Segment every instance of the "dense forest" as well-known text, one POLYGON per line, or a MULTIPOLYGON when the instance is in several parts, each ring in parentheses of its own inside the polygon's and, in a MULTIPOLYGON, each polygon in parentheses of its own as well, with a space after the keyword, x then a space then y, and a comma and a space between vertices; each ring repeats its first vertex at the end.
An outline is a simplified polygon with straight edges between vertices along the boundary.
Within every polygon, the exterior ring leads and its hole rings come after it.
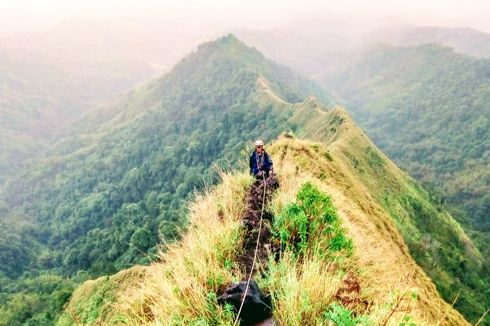
POLYGON ((379 47, 365 54, 358 63, 339 75, 327 79, 326 84, 343 98, 359 123, 385 152, 417 179, 435 187, 452 207, 454 215, 473 229, 490 232, 490 172, 488 168, 490 157, 490 140, 488 131, 490 127, 490 60, 473 58, 455 53, 450 49, 435 44, 408 48, 379 47))

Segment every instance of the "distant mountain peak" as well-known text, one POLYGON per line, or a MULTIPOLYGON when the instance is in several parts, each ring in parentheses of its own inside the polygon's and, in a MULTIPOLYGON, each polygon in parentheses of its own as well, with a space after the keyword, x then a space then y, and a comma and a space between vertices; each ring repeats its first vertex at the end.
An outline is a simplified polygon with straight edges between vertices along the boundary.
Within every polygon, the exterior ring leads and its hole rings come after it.
POLYGON ((233 58, 242 59, 246 58, 249 59, 262 60, 266 60, 262 53, 261 53, 256 49, 249 46, 240 40, 233 34, 229 33, 216 39, 202 44, 198 46, 196 53, 204 53, 224 55, 233 56, 233 58))
POLYGON ((231 43, 236 43, 245 44, 237 38, 235 34, 231 33, 229 33, 227 34, 217 38, 215 41, 211 41, 211 43, 219 42, 226 43, 226 42, 231 43))

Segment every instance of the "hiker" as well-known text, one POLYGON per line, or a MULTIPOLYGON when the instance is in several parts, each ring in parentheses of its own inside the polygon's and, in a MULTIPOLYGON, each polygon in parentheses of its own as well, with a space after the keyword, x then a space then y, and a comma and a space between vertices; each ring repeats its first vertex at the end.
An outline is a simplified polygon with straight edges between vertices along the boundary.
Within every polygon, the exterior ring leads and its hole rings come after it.
POLYGON ((267 154, 264 149, 264 142, 261 140, 257 140, 255 143, 255 151, 251 154, 249 163, 250 167, 250 173, 258 179, 262 179, 265 175, 266 178, 273 173, 273 165, 272 161, 267 154))

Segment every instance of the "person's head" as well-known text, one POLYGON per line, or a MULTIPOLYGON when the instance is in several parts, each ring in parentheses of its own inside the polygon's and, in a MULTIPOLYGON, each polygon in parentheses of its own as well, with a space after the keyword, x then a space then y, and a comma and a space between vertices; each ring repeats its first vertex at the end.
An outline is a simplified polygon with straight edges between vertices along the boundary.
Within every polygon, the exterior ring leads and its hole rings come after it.
POLYGON ((261 153, 263 152, 264 148, 264 142, 261 140, 257 140, 255 143, 255 148, 256 152, 260 154, 261 153))

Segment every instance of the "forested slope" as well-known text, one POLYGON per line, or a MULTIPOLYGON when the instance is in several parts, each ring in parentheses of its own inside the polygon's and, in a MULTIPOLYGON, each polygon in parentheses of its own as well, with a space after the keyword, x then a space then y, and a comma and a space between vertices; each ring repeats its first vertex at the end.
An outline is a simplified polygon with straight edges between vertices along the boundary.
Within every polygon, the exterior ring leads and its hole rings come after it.
POLYGON ((198 50, 180 62, 169 74, 133 92, 119 105, 91 116, 81 123, 75 136, 61 141, 41 163, 32 164, 25 172, 8 180, 0 201, 2 209, 1 223, 13 236, 0 247, 0 269, 4 284, 2 304, 7 315, 15 318, 17 308, 28 311, 27 320, 36 314, 52 307, 46 298, 39 297, 22 284, 47 272, 56 276, 71 277, 77 282, 85 277, 115 272, 136 263, 147 263, 155 256, 159 242, 174 240, 185 223, 186 199, 192 196, 194 190, 216 181, 217 166, 225 167, 241 165, 240 152, 246 148, 247 142, 261 136, 268 140, 288 128, 286 122, 291 110, 276 110, 275 105, 257 106, 257 84, 266 85, 289 101, 295 102, 315 93, 321 97, 323 92, 312 83, 299 77, 286 68, 267 60, 257 51, 247 47, 231 35, 200 46, 198 50), (29 313, 29 307, 18 307, 18 301, 26 301, 28 297, 36 297, 39 305, 29 305, 36 311, 29 313), (19 220, 26 221, 20 236, 14 225, 19 220))
POLYGON ((468 216, 467 221, 473 229, 489 231, 490 172, 489 168, 490 142, 488 131, 490 127, 490 60, 470 58, 438 45, 423 45, 418 47, 404 48, 381 47, 365 54, 358 63, 337 76, 327 79, 326 84, 344 99, 357 121, 386 153, 418 180, 434 185, 452 207, 458 217, 468 216), (457 212, 459 207, 463 208, 463 214, 457 212))

